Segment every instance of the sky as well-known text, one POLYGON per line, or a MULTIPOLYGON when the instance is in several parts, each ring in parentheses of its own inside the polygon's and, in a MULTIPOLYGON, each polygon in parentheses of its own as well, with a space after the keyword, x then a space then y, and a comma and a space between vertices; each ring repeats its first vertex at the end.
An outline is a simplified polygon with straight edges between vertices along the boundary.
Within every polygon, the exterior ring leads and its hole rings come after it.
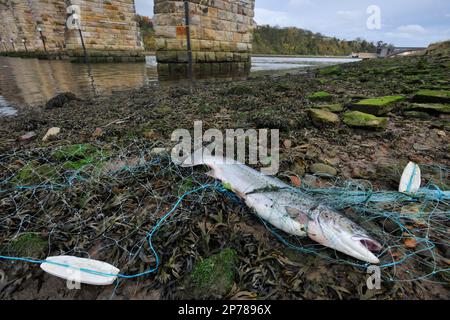
MULTIPOLYGON (((445 40, 450 40, 450 0, 256 0, 255 9, 255 21, 259 24, 268 24, 274 26, 286 27, 293 26, 321 33, 327 36, 333 36, 341 39, 352 40, 358 37, 370 41, 382 41, 399 46, 426 46, 434 42, 445 40)), ((153 16, 153 0, 135 0, 137 10, 140 15, 153 16)))

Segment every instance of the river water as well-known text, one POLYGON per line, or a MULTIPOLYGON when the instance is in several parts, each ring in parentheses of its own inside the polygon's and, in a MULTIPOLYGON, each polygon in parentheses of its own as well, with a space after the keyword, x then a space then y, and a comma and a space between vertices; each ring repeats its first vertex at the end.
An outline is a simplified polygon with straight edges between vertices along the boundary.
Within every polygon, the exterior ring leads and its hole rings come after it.
MULTIPOLYGON (((58 93, 69 91, 81 97, 102 94, 109 94, 114 91, 139 87, 149 83, 158 81, 157 65, 155 56, 146 56, 146 63, 93 64, 89 65, 81 64, 74 64, 67 61, 55 61, 0 57, 0 116, 14 115, 18 111, 12 106, 17 105, 23 106, 27 105, 32 106, 42 105, 52 97, 58 93)), ((322 66, 358 61, 357 59, 337 58, 310 58, 288 57, 259 57, 252 57, 252 66, 251 73, 276 70, 298 69, 313 66, 322 66)))

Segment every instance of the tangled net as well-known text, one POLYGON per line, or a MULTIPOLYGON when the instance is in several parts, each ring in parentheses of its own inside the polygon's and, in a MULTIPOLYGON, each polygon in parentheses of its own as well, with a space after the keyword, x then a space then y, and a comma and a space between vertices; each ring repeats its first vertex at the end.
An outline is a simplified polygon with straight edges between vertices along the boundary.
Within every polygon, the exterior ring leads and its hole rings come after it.
MULTIPOLYGON (((122 273, 142 275, 157 271, 159 259, 149 240, 149 233, 163 218, 176 211, 167 223, 180 225, 209 206, 216 206, 225 196, 230 197, 241 206, 236 197, 199 171, 180 167, 173 163, 167 154, 155 152, 157 145, 146 141, 137 140, 124 147, 117 145, 96 146, 89 144, 50 147, 13 152, 0 156, 0 255, 36 259, 49 255, 71 255, 101 259, 119 267, 122 273), (17 247, 18 240, 26 234, 37 234, 45 238, 45 252, 38 256, 29 256, 30 252, 17 247)), ((392 281, 404 281, 427 280, 446 283, 449 279, 449 261, 445 256, 449 248, 449 193, 441 190, 448 190, 449 170, 438 166, 421 166, 429 185, 417 194, 411 195, 389 191, 375 191, 367 181, 331 180, 322 188, 305 182, 298 191, 312 196, 318 201, 341 211, 368 231, 383 245, 384 250, 380 256, 383 278, 392 281)), ((369 266, 337 252, 306 240, 287 235, 266 225, 275 237, 290 248, 322 257, 336 262, 363 268, 369 266)), ((162 229, 159 236, 166 241, 155 240, 155 248, 171 246, 171 235, 162 229)), ((10 263, 0 258, 0 265, 10 263)))

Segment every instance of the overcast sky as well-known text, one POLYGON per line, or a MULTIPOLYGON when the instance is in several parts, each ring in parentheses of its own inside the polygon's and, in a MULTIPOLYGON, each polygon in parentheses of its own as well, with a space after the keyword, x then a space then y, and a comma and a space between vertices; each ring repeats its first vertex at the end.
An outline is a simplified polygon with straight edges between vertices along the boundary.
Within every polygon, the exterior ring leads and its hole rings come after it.
MULTIPOLYGON (((400 46, 425 46, 433 42, 450 39, 450 0, 256 0, 255 13, 255 19, 258 24, 266 24, 282 26, 294 26, 331 36, 349 40, 360 37, 370 41, 376 41, 380 40, 400 46), (380 29, 375 28, 375 24, 371 24, 371 29, 367 27, 367 22, 374 12, 367 13, 368 8, 374 5, 380 9, 380 29)), ((135 0, 138 13, 147 16, 153 16, 153 0, 135 0)), ((377 20, 370 19, 371 23, 377 20)))

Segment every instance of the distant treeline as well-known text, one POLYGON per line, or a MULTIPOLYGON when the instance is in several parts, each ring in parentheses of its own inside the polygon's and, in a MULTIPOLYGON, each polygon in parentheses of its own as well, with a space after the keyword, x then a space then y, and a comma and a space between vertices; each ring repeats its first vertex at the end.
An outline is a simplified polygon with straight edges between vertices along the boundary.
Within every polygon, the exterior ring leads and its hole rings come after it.
POLYGON ((357 39, 353 41, 345 41, 332 37, 327 37, 318 33, 314 33, 310 31, 293 27, 283 28, 265 25, 256 27, 254 32, 253 53, 260 54, 304 55, 328 55, 332 56, 341 55, 349 55, 353 52, 377 52, 377 44, 372 43, 361 39, 357 39))
MULTIPOLYGON (((343 41, 339 39, 327 37, 318 33, 314 33, 310 31, 292 27, 288 28, 273 27, 266 25, 256 27, 254 32, 253 53, 260 54, 300 55, 328 55, 332 56, 341 55, 349 55, 353 52, 376 52, 377 48, 377 44, 371 43, 361 39, 357 39, 354 41, 343 41)), ((149 51, 155 50, 155 38, 152 20, 148 17, 137 15, 137 22, 140 27, 145 49, 149 51)))

